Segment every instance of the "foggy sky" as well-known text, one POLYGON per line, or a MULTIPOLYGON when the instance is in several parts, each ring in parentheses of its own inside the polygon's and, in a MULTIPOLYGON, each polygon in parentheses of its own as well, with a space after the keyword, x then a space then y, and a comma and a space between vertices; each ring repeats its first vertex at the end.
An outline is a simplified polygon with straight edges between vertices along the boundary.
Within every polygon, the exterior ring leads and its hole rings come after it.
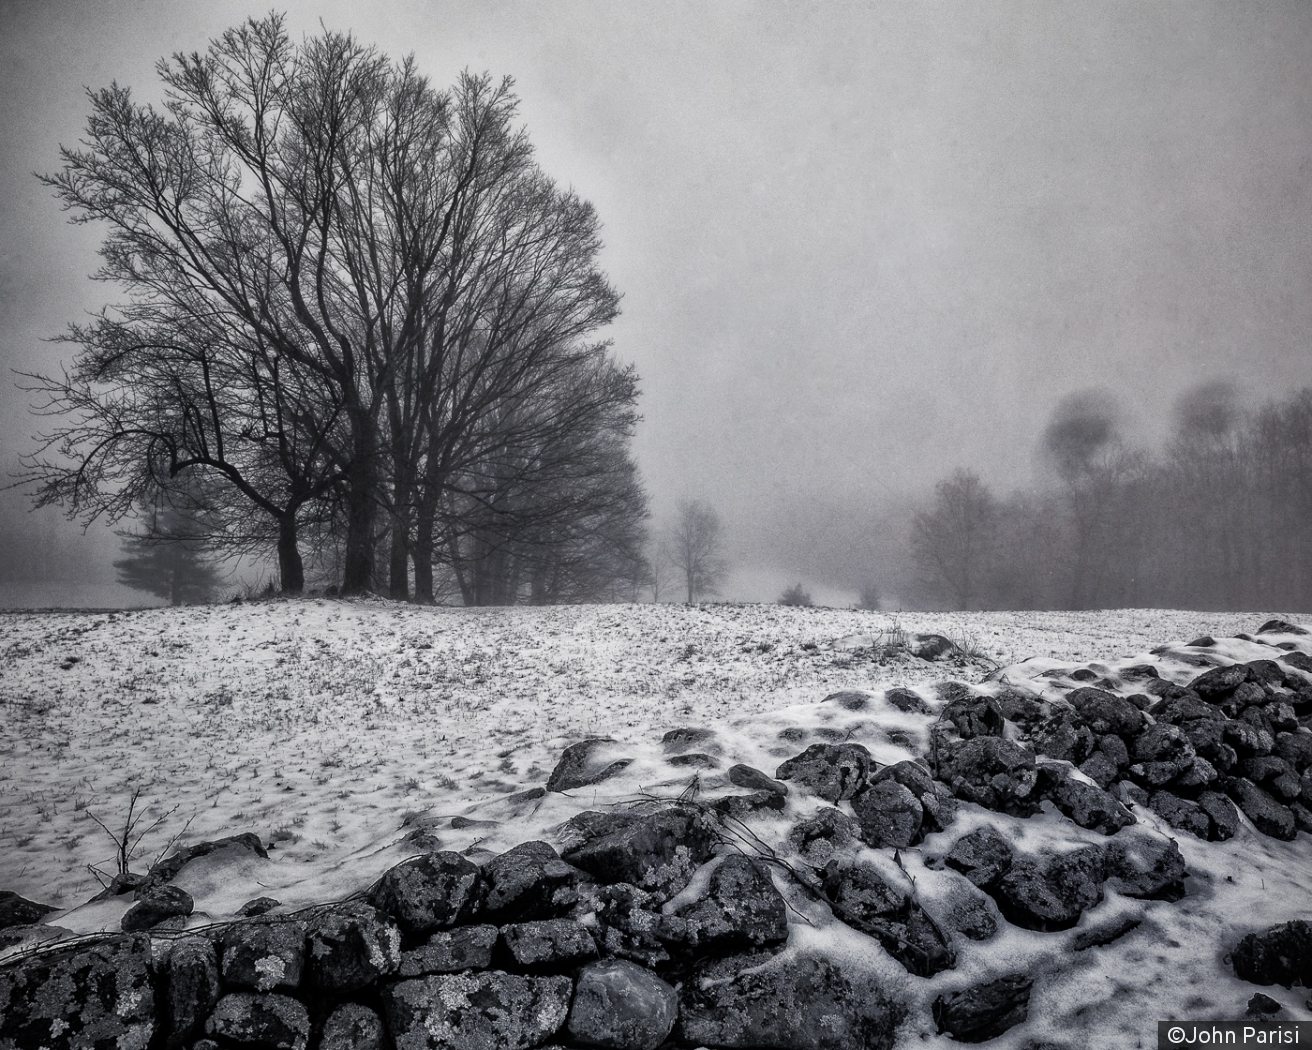
MULTIPOLYGON (((899 510, 958 465, 972 467, 1000 491, 1031 482, 1047 416, 1064 396, 1098 386, 1115 393, 1131 438, 1151 445, 1170 424, 1175 397, 1202 382, 1230 381, 1254 401, 1312 381, 1312 73, 1312 5, 1301 3, 676 4, 423 2, 285 4, 294 35, 345 28, 395 57, 411 51, 435 84, 450 84, 462 68, 515 76, 524 121, 546 172, 595 203, 604 226, 603 265, 624 297, 621 318, 607 331, 619 359, 636 363, 644 387, 636 451, 659 520, 682 494, 710 499, 726 519, 739 572, 727 596, 768 600, 795 578, 835 598, 900 539, 899 510)), ((31 173, 57 169, 59 144, 76 144, 88 109, 82 88, 128 83, 143 100, 159 97, 153 61, 176 50, 196 50, 268 2, 0 2, 0 361, 6 368, 52 370, 70 349, 41 342, 114 294, 89 280, 101 231, 71 226, 31 173)), ((7 472, 35 429, 25 397, 6 381, 0 391, 0 457, 7 472)), ((112 535, 88 540, 88 574, 111 580, 112 535)))

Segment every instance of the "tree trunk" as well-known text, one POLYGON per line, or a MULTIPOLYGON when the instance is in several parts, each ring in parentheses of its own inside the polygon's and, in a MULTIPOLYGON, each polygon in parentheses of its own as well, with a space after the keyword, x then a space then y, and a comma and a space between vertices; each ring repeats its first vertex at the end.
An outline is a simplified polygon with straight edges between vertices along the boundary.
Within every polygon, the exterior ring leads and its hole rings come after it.
POLYGON ((347 530, 345 544, 342 593, 348 595, 364 594, 372 584, 374 573, 374 506, 366 486, 351 486, 347 494, 347 530))
POLYGON ((389 598, 400 601, 409 601, 409 555, 410 549, 408 524, 404 512, 398 509, 392 516, 389 562, 389 598))
POLYGON ((434 603, 433 544, 433 514, 431 509, 421 504, 416 517, 415 540, 411 550, 411 556, 414 568, 414 603, 430 605, 434 603))
POLYGON ((294 512, 279 520, 279 537, 277 543, 281 590, 285 594, 301 594, 304 588, 304 571, 302 559, 298 547, 297 527, 294 512))

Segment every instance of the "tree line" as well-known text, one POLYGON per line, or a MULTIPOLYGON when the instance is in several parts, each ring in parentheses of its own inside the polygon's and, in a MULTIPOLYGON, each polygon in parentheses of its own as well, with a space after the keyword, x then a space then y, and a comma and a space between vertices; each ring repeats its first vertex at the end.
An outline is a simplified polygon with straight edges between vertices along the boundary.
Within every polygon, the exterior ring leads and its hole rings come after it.
POLYGON ((1242 409, 1232 388, 1218 383, 1193 388, 1176 403, 1170 439, 1157 455, 1130 446, 1122 434, 1116 403, 1102 394, 1075 395, 1058 406, 1044 432, 1041 450, 1051 482, 1000 498, 972 470, 960 469, 937 485, 932 502, 914 515, 909 546, 925 598, 965 609, 1168 607, 1203 609, 1312 609, 1312 389, 1300 389, 1252 410, 1242 409))
POLYGON ((62 374, 27 376, 38 410, 56 420, 25 468, 39 504, 61 504, 77 517, 203 523, 205 546, 223 554, 272 554, 285 593, 304 589, 307 559, 334 572, 344 594, 373 590, 426 603, 453 593, 468 604, 580 600, 614 593, 644 581, 647 499, 628 446, 637 418, 638 377, 596 336, 618 313, 619 297, 599 265, 599 221, 591 205, 546 177, 517 118, 512 81, 465 73, 449 90, 434 88, 409 59, 394 61, 346 35, 328 32, 294 44, 277 14, 229 30, 201 51, 159 62, 163 106, 140 105, 118 84, 89 93, 91 112, 82 146, 62 149, 62 169, 43 178, 75 220, 107 227, 98 276, 126 295, 65 335, 78 351, 62 374))

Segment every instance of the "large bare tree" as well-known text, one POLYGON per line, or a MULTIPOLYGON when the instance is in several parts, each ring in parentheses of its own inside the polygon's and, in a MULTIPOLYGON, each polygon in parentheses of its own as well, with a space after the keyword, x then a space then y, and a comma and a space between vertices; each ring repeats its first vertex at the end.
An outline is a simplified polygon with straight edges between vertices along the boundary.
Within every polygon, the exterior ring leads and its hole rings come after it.
POLYGON ((662 555, 683 580, 686 599, 690 604, 698 598, 718 594, 728 570, 724 555, 724 537, 722 523, 716 511, 705 501, 683 498, 677 505, 675 517, 664 537, 662 555))

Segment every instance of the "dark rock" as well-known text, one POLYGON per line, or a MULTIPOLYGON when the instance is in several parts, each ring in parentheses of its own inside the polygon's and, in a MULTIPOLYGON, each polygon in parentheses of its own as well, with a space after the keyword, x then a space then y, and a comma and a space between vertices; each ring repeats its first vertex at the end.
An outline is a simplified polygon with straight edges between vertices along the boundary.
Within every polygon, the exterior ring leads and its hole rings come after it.
POLYGON ((145 1048, 156 1032, 156 1002, 150 974, 151 953, 149 937, 115 935, 100 939, 87 941, 7 962, 0 970, 0 1036, 10 1048, 48 1047, 52 1050, 99 1050, 104 1047, 145 1048))
POLYGON ((836 808, 822 808, 812 817, 798 822, 789 833, 789 843, 809 864, 821 868, 834 857, 835 853, 847 849, 856 839, 859 834, 859 825, 850 817, 836 808))
POLYGON ((971 940, 984 941, 994 936, 999 928, 995 908, 987 897, 973 890, 966 890, 963 885, 953 890, 948 899, 945 920, 949 927, 971 940))
POLYGON ((1232 665, 1212 669, 1202 674, 1189 683, 1188 688, 1205 700, 1221 697, 1230 693, 1247 680, 1249 671, 1242 665, 1232 665))
POLYGON ((586 927, 570 919, 550 919, 509 925, 501 929, 502 942, 518 967, 523 969, 550 970, 571 967, 598 958, 596 943, 586 927))
POLYGON ((886 691, 884 695, 885 700, 896 709, 906 713, 925 714, 930 713, 930 709, 926 702, 917 694, 909 689, 901 687, 895 687, 886 691))
POLYGON ((1212 759, 1216 757, 1224 745, 1225 720, 1194 719, 1179 723, 1180 728, 1195 750, 1196 754, 1212 759))
POLYGON ((954 699, 944 707, 941 717, 955 726, 961 738, 966 739, 982 736, 1002 736, 1004 718, 996 700, 990 697, 971 697, 954 699))
POLYGON ((1010 868, 1014 858, 1012 847, 994 828, 986 826, 970 833, 957 840, 944 858, 947 865, 965 875, 974 885, 986 889, 996 882, 1010 868))
POLYGON ((1210 837, 1211 821, 1207 813, 1196 803, 1183 799, 1165 790, 1160 790, 1153 793, 1149 802, 1150 808, 1174 828, 1186 831, 1205 840, 1210 837))
POLYGON ((645 815, 585 812, 572 818, 561 829, 562 838, 570 842, 564 858, 605 884, 623 882, 669 897, 685 886, 693 870, 709 859, 716 837, 714 825, 694 807, 674 806, 645 815))
POLYGON ((939 996, 933 1001, 932 1012, 940 1034, 946 1032, 960 1042, 977 1043, 992 1039, 1026 1020, 1033 978, 1023 974, 1011 974, 962 991, 939 996))
POLYGON ((1274 753, 1300 773, 1312 767, 1312 733, 1304 732, 1286 732, 1278 733, 1275 740, 1274 753))
POLYGON ((1290 622, 1278 618, 1267 621, 1258 630, 1257 634, 1274 633, 1301 635, 1307 635, 1309 631, 1290 622))
POLYGON ((1104 870, 1107 888, 1134 899, 1177 901, 1186 894, 1183 881, 1187 873, 1184 861, 1175 840, 1148 833, 1136 834, 1127 832, 1104 845, 1104 870))
POLYGON ((1298 832, 1292 812, 1285 806, 1276 801, 1272 796, 1245 778, 1232 779, 1229 790, 1229 795, 1259 831, 1269 836, 1286 841, 1293 840, 1298 832))
MULTIPOLYGON (((1288 733, 1297 733, 1300 727, 1297 715, 1292 705, 1286 702, 1275 702, 1267 705, 1264 710, 1273 731, 1277 736, 1288 733)), ((1305 763, 1312 760, 1312 755, 1302 759, 1305 763)), ((1300 738, 1306 735, 1308 739, 1312 739, 1312 735, 1300 734, 1300 738)))
POLYGON ((433 933, 424 945, 402 953, 397 975, 404 978, 489 968, 491 964, 493 949, 497 942, 499 934, 498 928, 488 923, 433 933))
POLYGON ((1127 681, 1134 681, 1157 680, 1160 676, 1155 666, 1151 664, 1140 664, 1126 667, 1119 670, 1118 674, 1121 679, 1127 681))
POLYGON ((1005 719, 1023 726, 1029 726, 1043 719, 1047 711, 1047 705, 1036 696, 1019 690, 1007 689, 997 694, 995 698, 999 710, 1005 719))
POLYGON ((243 1045, 253 1045, 270 1050, 306 1050, 310 1032, 310 1022, 305 1006, 292 997, 271 993, 238 992, 224 995, 207 1021, 206 1030, 209 1035, 243 1045))
POLYGON ((1099 847, 1085 847, 1060 856, 1016 859, 991 891, 1004 916, 1012 923, 1026 929, 1044 931, 1060 931, 1074 926, 1084 911, 1102 901, 1101 883, 1104 875, 1104 855, 1099 847))
POLYGON ((281 906, 281 902, 271 897, 261 896, 243 904, 237 913, 245 917, 255 917, 265 914, 273 909, 281 906))
POLYGON ((596 911, 603 928, 604 954, 637 962, 650 968, 671 961, 667 944, 680 951, 687 945, 687 923, 682 918, 658 912, 663 898, 646 892, 628 884, 621 883, 600 888, 596 896, 596 911))
POLYGON ((712 874, 707 897, 681 912, 681 917, 686 921, 689 939, 694 946, 720 951, 762 947, 783 942, 788 936, 786 904, 763 863, 741 855, 730 855, 723 860, 712 874))
POLYGON ((887 781, 894 781, 906 787, 919 799, 935 791, 935 783, 928 769, 916 761, 905 760, 882 767, 870 776, 868 783, 872 786, 887 781))
POLYGON ((1173 783, 1174 788, 1190 794, 1217 781, 1218 777, 1217 771, 1210 762, 1200 756, 1195 758, 1190 768, 1180 775, 1173 783))
POLYGON ((526 976, 487 971, 483 972, 430 976, 384 986, 381 997, 387 1028, 399 1050, 449 1050, 456 1047, 472 1050, 526 1050, 544 1043, 562 1027, 568 1014, 573 984, 567 976, 526 976))
POLYGON ((325 1023, 319 1044, 319 1050, 381 1050, 385 1045, 385 1035, 382 1020, 375 1011, 366 1006, 356 1003, 346 1003, 337 1007, 329 1016, 325 1023))
POLYGON ((1129 809, 1133 809, 1136 806, 1144 806, 1148 804, 1149 794, 1145 789, 1129 780, 1121 780, 1114 783, 1111 787, 1109 793, 1129 809))
POLYGON ((742 764, 736 764, 729 769, 727 774, 730 782, 736 786, 755 791, 768 791, 784 796, 788 793, 787 786, 769 777, 764 773, 748 765, 742 764))
POLYGON ((872 847, 905 848, 920 840, 924 809, 911 790, 894 780, 888 779, 863 789, 852 798, 852 806, 861 827, 861 838, 872 847))
POLYGON ((1198 806, 1209 816, 1210 824, 1208 839, 1214 841, 1223 841, 1233 837, 1239 827, 1238 812, 1228 797, 1216 791, 1205 791, 1198 797, 1198 806))
POLYGON ((1077 930, 1071 937, 1070 946, 1072 951, 1079 952, 1113 943, 1139 927, 1143 918, 1133 915, 1124 915, 1104 923, 1077 930))
POLYGON ((309 924, 306 946, 306 974, 308 983, 321 991, 335 995, 349 994, 368 987, 397 970, 401 960, 401 937, 399 929, 388 918, 366 903, 352 901, 316 916, 309 924))
POLYGON ((1283 685, 1284 681, 1284 672, 1275 661, 1262 659, 1246 662, 1243 666, 1248 670, 1248 681, 1276 687, 1283 685))
POLYGON ((1195 752, 1189 740, 1177 726, 1160 723, 1148 727, 1134 739, 1131 757, 1134 763, 1167 763, 1178 764, 1181 772, 1193 759, 1195 752))
POLYGON ((862 691, 852 690, 845 690, 828 694, 823 698, 822 703, 833 703, 845 710, 852 711, 858 711, 865 710, 873 699, 871 694, 862 691))
POLYGON ((1142 729, 1146 721, 1144 714, 1129 701, 1100 689, 1086 687, 1075 690, 1065 696, 1067 701, 1093 733, 1098 735, 1113 734, 1124 737, 1136 734, 1142 729))
POLYGON ((1194 648, 1208 648, 1215 645, 1215 639, 1209 635, 1204 635, 1187 643, 1187 647, 1194 648))
POLYGON ((685 982, 680 994, 679 1041, 685 1045, 730 1048, 772 1047, 778 1050, 891 1050, 900 1011, 872 981, 848 976, 834 961, 814 956, 796 956, 772 964, 766 952, 717 959, 704 965, 685 982))
POLYGON ((597 760, 598 753, 607 751, 615 742, 609 738, 591 738, 566 747, 547 781, 546 787, 547 791, 564 792, 599 783, 617 774, 631 763, 632 759, 622 758, 604 764, 597 760))
POLYGON ((1243 938, 1231 953, 1231 960, 1237 977, 1251 983, 1266 985, 1278 984, 1288 988, 1297 983, 1312 988, 1312 924, 1301 919, 1270 927, 1262 933, 1250 933, 1243 938))
POLYGON ((676 728, 665 733, 662 738, 662 744, 666 753, 675 753, 685 751, 694 746, 705 742, 714 738, 715 734, 713 730, 702 728, 676 728))
POLYGON ((559 917, 569 912, 578 900, 577 888, 581 872, 561 858, 550 844, 540 841, 529 841, 518 845, 487 862, 481 872, 484 890, 482 915, 488 921, 498 924, 559 917))
POLYGON ((305 928, 302 922, 288 920, 237 923, 223 929, 218 941, 221 955, 221 973, 226 985, 238 989, 266 992, 281 988, 294 989, 300 985, 304 966, 305 928))
POLYGON ((247 853, 267 859, 267 853, 256 835, 249 832, 212 841, 206 841, 187 846, 150 868, 148 875, 136 888, 136 895, 139 900, 155 888, 171 881, 186 864, 192 860, 223 849, 247 853))
POLYGON ((868 750, 860 744, 814 744, 799 755, 782 763, 775 772, 776 779, 791 781, 830 802, 849 799, 860 789, 867 779, 873 764, 868 750))
POLYGON ((912 635, 909 641, 908 648, 912 655, 925 660, 934 661, 945 659, 960 652, 957 646, 949 639, 941 635, 933 634, 925 635, 912 635))
POLYGON ((11 891, 0 891, 0 929, 20 925, 28 925, 38 923, 46 915, 59 909, 54 907, 33 902, 11 891))
POLYGON ((567 1031, 574 1040, 585 1045, 620 1050, 653 1050, 665 1042, 673 1029, 678 1013, 678 995, 674 988, 646 969, 624 960, 607 960, 588 964, 579 974, 567 1023, 567 1031))
POLYGON ((1260 706, 1266 702, 1267 695, 1262 686, 1254 682, 1247 681, 1239 685, 1229 696, 1219 700, 1218 705, 1227 716, 1234 718, 1245 712, 1251 707, 1257 706, 1259 710, 1255 713, 1260 716, 1260 706))
POLYGON ((914 975, 927 977, 955 966, 955 957, 941 932, 916 901, 889 886, 874 867, 863 865, 841 868, 832 862, 826 870, 823 886, 825 894, 839 918, 852 927, 877 939, 886 951, 914 975))
POLYGON ((1246 1012, 1248 1016, 1259 1017, 1271 1016, 1282 1011, 1282 1004, 1264 993, 1258 992, 1251 997, 1247 1004, 1246 1012))
POLYGON ((723 817, 729 817, 741 822, 747 819, 753 814, 763 809, 782 811, 786 805, 786 796, 770 791, 757 791, 747 795, 737 795, 723 796, 712 801, 710 806, 723 817))
POLYGON ((1122 804, 1100 787, 1076 779, 1061 770, 1044 777, 1043 791, 1046 797, 1065 815, 1081 827, 1098 831, 1105 835, 1113 835, 1122 828, 1135 823, 1135 819, 1122 804))
POLYGON ((1096 738, 1097 749, 1095 753, 1102 753, 1120 769, 1124 769, 1130 764, 1129 751, 1124 741, 1121 737, 1111 734, 1107 734, 1096 738))
POLYGON ((147 876, 138 873, 128 872, 114 874, 109 885, 91 899, 95 902, 116 897, 129 892, 134 892, 146 882, 147 876))
POLYGON ((684 754, 672 756, 667 760, 670 765, 682 768, 717 769, 721 764, 719 759, 708 754, 696 752, 692 752, 684 754))
POLYGON ((1247 757, 1239 762, 1239 772, 1255 783, 1262 784, 1274 780, 1290 771, 1288 764, 1280 757, 1273 755, 1247 757))
POLYGON ((1117 764, 1108 757, 1102 750, 1097 750, 1078 767, 1082 772, 1101 787, 1105 789, 1118 777, 1119 771, 1117 764))
POLYGON ((447 851, 431 853, 402 862, 387 871, 367 897, 370 904, 393 918, 406 938, 419 938, 439 929, 470 921, 475 917, 478 908, 479 870, 471 861, 457 853, 447 851))
POLYGON ((1312 809, 1310 809, 1299 802, 1292 802, 1289 807, 1294 817, 1297 829, 1312 834, 1312 809))
POLYGON ((968 740, 947 742, 937 750, 938 778, 948 785, 956 797, 1002 812, 1026 817, 1038 811, 1037 773, 1033 754, 1017 744, 995 737, 978 737, 968 740))
POLYGON ((1164 698, 1156 703, 1149 711, 1156 721, 1177 724, 1195 720, 1222 721, 1226 718, 1224 714, 1216 705, 1203 700, 1190 690, 1170 698, 1164 698))
POLYGON ((1096 747, 1095 736, 1074 711, 1062 710, 1043 723, 1034 734, 1032 742, 1037 751, 1050 757, 1077 765, 1086 760, 1096 747))
POLYGON ((168 885, 159 885, 137 901, 121 918, 121 927, 126 932, 136 932, 150 929, 166 919, 191 915, 194 908, 194 902, 191 896, 181 889, 168 885))
POLYGON ((1295 669, 1312 674, 1312 657, 1301 651, 1294 650, 1286 653, 1280 657, 1280 661, 1295 669))
POLYGON ((166 1045, 171 1050, 187 1043, 200 1034, 203 1023, 218 1001, 220 990, 218 963, 214 945, 208 938, 192 937, 179 940, 172 945, 164 968, 166 979, 162 996, 164 1009, 161 1020, 165 1023, 166 1045))

